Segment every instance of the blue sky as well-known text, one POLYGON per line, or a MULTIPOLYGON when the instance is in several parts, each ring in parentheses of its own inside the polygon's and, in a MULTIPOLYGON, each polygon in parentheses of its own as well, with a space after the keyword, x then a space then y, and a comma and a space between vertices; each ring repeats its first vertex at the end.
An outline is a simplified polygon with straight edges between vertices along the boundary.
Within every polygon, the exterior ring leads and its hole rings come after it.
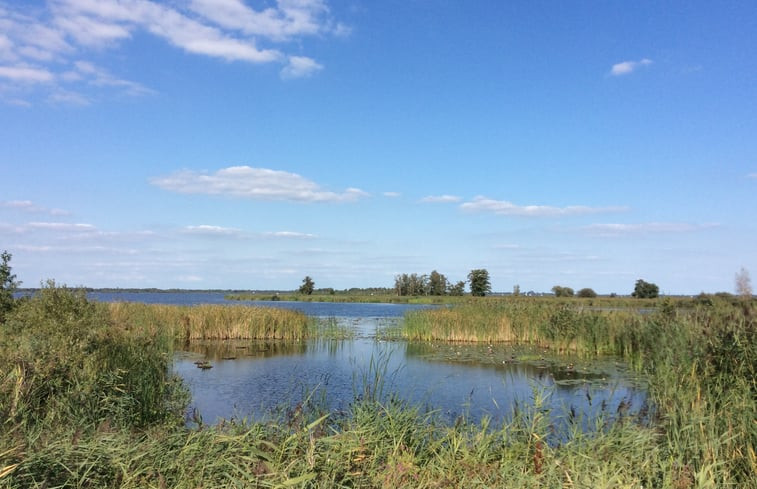
POLYGON ((319 287, 392 286, 395 274, 440 272, 456 282, 474 268, 488 268, 495 291, 549 291, 554 284, 627 295, 638 278, 657 283, 664 294, 734 291, 734 275, 742 268, 757 271, 757 11, 754 2, 461 1, 193 0, 67 0, 0 2, 0 248, 12 252, 14 272, 29 287, 49 278, 68 285, 142 287, 293 289, 309 274, 319 287))

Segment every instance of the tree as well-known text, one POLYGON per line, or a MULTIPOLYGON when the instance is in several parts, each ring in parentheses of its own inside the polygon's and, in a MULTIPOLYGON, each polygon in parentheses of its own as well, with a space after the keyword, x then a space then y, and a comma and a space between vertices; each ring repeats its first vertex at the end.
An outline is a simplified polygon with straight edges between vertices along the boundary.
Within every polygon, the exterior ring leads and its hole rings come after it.
POLYGON ((658 297, 659 293, 659 288, 656 284, 647 282, 639 278, 636 282, 634 290, 632 296, 636 298, 654 298, 658 297))
POLYGON ((572 288, 556 285, 551 288, 556 297, 573 297, 575 292, 572 288))
POLYGON ((749 273, 743 266, 740 271, 736 274, 735 279, 735 284, 736 294, 744 298, 748 299, 752 297, 752 292, 751 281, 749 273))
POLYGON ((468 281, 470 285, 471 293, 474 296, 478 296, 482 297, 491 292, 491 287, 489 273, 486 269, 473 269, 468 275, 468 281))
POLYGON ((593 289, 589 288, 583 288, 578 291, 577 296, 583 298, 593 298, 598 297, 596 293, 593 289))
POLYGON ((299 289, 299 293, 306 295, 310 295, 313 293, 315 284, 310 276, 306 276, 303 280, 303 282, 299 289))
POLYGON ((12 273, 9 263, 13 256, 5 250, 0 256, 0 324, 4 321, 6 316, 14 306, 15 301, 13 295, 17 288, 20 282, 16 281, 16 275, 12 273))
POLYGON ((516 297, 520 296, 520 288, 519 284, 517 284, 513 286, 513 296, 517 296, 516 297))
POLYGON ((450 284, 449 287, 449 292, 448 290, 449 295, 454 296, 463 296, 465 291, 465 281, 458 281, 455 285, 450 284))
POLYGON ((435 270, 431 272, 428 281, 428 285, 429 295, 440 296, 445 295, 447 291, 447 280, 445 276, 441 274, 435 270))

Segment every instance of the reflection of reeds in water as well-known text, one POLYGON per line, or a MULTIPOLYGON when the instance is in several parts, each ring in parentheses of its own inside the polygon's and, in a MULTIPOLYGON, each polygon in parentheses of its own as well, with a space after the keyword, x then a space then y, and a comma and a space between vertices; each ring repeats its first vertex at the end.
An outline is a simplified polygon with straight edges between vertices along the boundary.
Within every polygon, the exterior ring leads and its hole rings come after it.
POLYGON ((278 308, 212 305, 183 306, 129 303, 114 303, 110 305, 111 315, 115 322, 129 328, 141 329, 153 333, 170 334, 175 340, 201 340, 216 339, 223 340, 246 339, 275 339, 296 340, 306 338, 308 331, 308 319, 302 312, 278 308))

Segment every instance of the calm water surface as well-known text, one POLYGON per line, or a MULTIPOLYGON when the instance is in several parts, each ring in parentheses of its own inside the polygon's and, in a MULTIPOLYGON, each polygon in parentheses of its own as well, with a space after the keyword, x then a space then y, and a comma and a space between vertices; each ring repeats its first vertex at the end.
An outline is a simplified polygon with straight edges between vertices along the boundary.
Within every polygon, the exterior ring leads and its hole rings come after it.
POLYGON ((249 417, 257 419, 290 409, 310 396, 334 411, 344 410, 360 391, 364 382, 379 373, 383 379, 383 392, 437 411, 451 422, 463 415, 476 422, 486 415, 496 421, 509 418, 516 404, 532 404, 535 390, 548 394, 548 406, 558 413, 574 412, 588 423, 601 413, 612 416, 644 409, 646 394, 643 384, 624 363, 610 359, 590 362, 562 357, 552 357, 545 351, 499 345, 465 345, 379 340, 375 333, 382 328, 398 324, 406 311, 429 307, 420 305, 292 302, 278 301, 227 301, 222 293, 90 293, 94 300, 191 305, 200 304, 254 305, 296 309, 314 317, 333 318, 354 331, 355 338, 347 340, 310 340, 297 343, 269 342, 196 342, 175 354, 174 371, 184 379, 192 394, 191 412, 198 412, 206 424, 223 419, 249 417), (213 368, 205 370, 198 368, 195 362, 208 360, 213 368))

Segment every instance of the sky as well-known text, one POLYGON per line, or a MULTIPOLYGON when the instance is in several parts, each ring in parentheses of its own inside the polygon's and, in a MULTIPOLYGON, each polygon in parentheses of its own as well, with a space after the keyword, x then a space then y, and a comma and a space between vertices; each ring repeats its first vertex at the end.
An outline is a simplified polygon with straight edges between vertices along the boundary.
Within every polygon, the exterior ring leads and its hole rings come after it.
POLYGON ((393 287, 396 274, 441 272, 451 281, 465 280, 470 269, 487 268, 494 291, 548 292, 554 285, 628 295, 639 278, 657 284, 663 294, 734 291, 734 277, 742 268, 757 274, 757 6, 753 1, 686 1, 254 0, 0 0, 0 249, 12 253, 11 267, 25 287, 35 287, 49 279, 68 286, 213 289, 296 289, 307 274, 319 288, 393 287))

